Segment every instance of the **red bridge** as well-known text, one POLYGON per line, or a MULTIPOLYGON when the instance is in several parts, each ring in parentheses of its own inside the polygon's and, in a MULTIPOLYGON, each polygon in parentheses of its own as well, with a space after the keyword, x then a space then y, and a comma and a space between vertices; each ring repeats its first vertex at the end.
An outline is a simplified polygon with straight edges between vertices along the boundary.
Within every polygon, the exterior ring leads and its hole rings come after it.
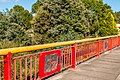
MULTIPOLYGON (((120 36, 118 35, 114 35, 116 36, 109 36, 105 37, 93 38, 79 40, 63 42, 59 42, 55 43, 40 45, 31 46, 14 48, 5 49, 1 49, 0 52, 0 75, 0 80, 39 80, 43 79, 43 80, 49 77, 50 80, 55 80, 55 76, 57 77, 57 75, 61 75, 63 73, 58 74, 54 76, 54 78, 49 76, 62 71, 64 73, 68 71, 68 73, 65 77, 65 75, 59 79, 56 79, 57 80, 111 80, 109 79, 114 80, 114 78, 102 78, 103 76, 96 78, 95 77, 96 74, 100 74, 99 72, 94 74, 95 73, 90 72, 90 74, 88 74, 89 72, 82 70, 85 66, 89 66, 88 68, 93 64, 88 65, 84 64, 86 60, 90 61, 94 58, 96 57, 99 59, 105 59, 99 55, 103 55, 105 51, 110 51, 114 48, 120 49, 118 48, 117 48, 120 44, 120 36), (88 77, 88 79, 84 76, 80 76, 83 75, 82 73, 88 77), (74 69, 71 71, 69 71, 65 69, 74 69), (77 74, 73 72, 78 71, 77 72, 77 74), (77 70, 76 67, 76 66, 78 66, 77 70), (93 75, 93 77, 89 77, 93 75), (80 63, 83 62, 82 64, 80 63), (79 76, 78 74, 79 72, 79 76)), ((118 59, 119 55, 116 53, 117 56, 114 56, 118 59)), ((109 61, 109 65, 113 63, 109 61)), ((115 53, 110 53, 112 56, 115 53)), ((90 69, 85 69, 89 71, 90 69)), ((94 61, 91 63, 95 63, 94 61)), ((104 64, 108 64, 107 62, 104 64)), ((99 70, 97 69, 95 68, 95 70, 99 70)), ((104 72, 103 75, 105 75, 104 72)), ((108 77, 110 77, 109 74, 108 77)), ((117 73, 116 76, 118 75, 117 73)))

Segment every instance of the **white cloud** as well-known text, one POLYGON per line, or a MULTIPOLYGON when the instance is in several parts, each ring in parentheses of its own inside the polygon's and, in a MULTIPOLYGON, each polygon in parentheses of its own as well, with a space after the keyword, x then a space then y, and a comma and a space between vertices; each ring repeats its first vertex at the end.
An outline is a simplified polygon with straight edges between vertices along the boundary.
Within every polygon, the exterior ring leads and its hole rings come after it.
POLYGON ((9 0, 0 0, 0 2, 9 2, 9 0))
POLYGON ((0 2, 9 2, 13 1, 16 2, 21 1, 19 0, 0 0, 0 2))
POLYGON ((20 0, 15 0, 15 2, 18 2, 20 0))

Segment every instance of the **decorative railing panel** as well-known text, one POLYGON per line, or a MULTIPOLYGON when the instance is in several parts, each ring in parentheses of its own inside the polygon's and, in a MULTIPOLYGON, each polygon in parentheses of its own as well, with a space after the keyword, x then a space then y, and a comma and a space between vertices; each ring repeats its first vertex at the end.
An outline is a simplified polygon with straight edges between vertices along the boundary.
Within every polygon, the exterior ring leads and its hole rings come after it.
POLYGON ((61 70, 63 70, 64 69, 72 66, 72 46, 70 46, 66 48, 62 48, 61 51, 60 62, 61 66, 61 70))
POLYGON ((13 74, 12 79, 17 80, 34 80, 32 79, 36 80, 38 78, 38 74, 39 68, 38 70, 39 65, 38 67, 39 63, 39 57, 40 53, 37 53, 33 54, 29 54, 21 56, 13 57, 12 60, 12 76, 13 74))
POLYGON ((39 78, 44 78, 45 77, 53 74, 60 71, 60 64, 58 62, 60 61, 58 61, 61 54, 60 55, 60 50, 54 50, 52 51, 44 52, 40 54, 39 59, 39 76, 40 74, 39 78))
POLYGON ((91 43, 82 44, 78 44, 76 48, 76 59, 77 63, 81 62, 88 59, 89 58, 95 56, 97 53, 97 42, 92 43, 94 42, 89 42, 91 43))

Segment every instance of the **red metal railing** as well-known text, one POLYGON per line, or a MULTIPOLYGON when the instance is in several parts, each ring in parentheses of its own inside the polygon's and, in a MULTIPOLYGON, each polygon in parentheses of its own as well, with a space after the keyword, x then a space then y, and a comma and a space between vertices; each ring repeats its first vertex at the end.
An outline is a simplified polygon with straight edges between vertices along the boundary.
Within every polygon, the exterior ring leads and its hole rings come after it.
POLYGON ((61 70, 65 70, 64 69, 72 66, 72 46, 68 46, 70 47, 62 48, 61 51, 60 62, 61 66, 61 70))
POLYGON ((29 54, 24 53, 14 54, 10 53, 12 52, 8 52, 8 54, 3 56, 1 54, 0 67, 0 80, 35 80, 40 80, 50 75, 54 74, 70 67, 75 68, 77 64, 90 58, 96 56, 100 57, 100 53, 110 50, 120 45, 120 37, 118 36, 115 37, 102 39, 98 39, 91 41, 89 41, 89 40, 85 42, 83 40, 83 43, 79 43, 80 41, 68 44, 66 46, 62 46, 65 48, 55 49, 51 51, 39 52, 40 51, 33 53, 35 54, 28 52, 29 54), (21 54, 23 55, 18 55, 21 54))
POLYGON ((13 70, 13 76, 11 77, 15 77, 12 79, 17 80, 19 80, 17 79, 22 80, 36 80, 38 76, 37 75, 37 74, 39 70, 38 69, 39 57, 40 53, 34 53, 36 54, 31 54, 20 56, 19 56, 12 58, 13 70))
POLYGON ((98 52, 96 51, 98 51, 97 48, 98 44, 97 46, 98 42, 89 42, 91 43, 78 44, 76 50, 76 59, 77 63, 84 61, 90 58, 91 57, 95 56, 95 54, 96 56, 98 52))

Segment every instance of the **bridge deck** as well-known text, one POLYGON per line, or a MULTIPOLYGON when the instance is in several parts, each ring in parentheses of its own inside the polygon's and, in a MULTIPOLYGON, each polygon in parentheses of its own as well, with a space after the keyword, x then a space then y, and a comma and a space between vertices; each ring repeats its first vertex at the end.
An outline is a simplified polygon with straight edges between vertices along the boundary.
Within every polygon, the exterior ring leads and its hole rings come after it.
POLYGON ((87 61, 82 63, 77 66, 77 69, 74 70, 70 69, 62 72, 46 80, 120 80, 120 75, 119 77, 120 71, 120 47, 119 47, 113 50, 111 51, 113 52, 106 52, 101 55, 100 58, 93 58, 87 61))

